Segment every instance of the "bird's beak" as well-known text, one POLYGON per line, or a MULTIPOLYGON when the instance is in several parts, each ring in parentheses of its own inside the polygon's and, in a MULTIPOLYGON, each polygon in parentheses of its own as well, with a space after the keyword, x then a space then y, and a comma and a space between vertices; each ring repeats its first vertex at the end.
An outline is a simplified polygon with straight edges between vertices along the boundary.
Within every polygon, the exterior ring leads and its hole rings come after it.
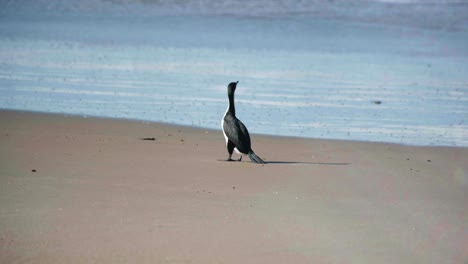
POLYGON ((238 81, 235 83, 238 84, 240 82, 238 81))

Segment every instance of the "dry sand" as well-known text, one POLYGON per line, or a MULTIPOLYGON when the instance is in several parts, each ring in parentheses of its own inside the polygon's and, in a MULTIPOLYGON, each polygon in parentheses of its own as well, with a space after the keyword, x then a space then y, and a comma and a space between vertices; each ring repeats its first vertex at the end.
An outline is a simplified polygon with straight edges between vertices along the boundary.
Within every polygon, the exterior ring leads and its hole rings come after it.
POLYGON ((253 146, 256 153, 270 163, 266 165, 253 164, 247 159, 240 163, 218 161, 227 158, 222 132, 218 131, 140 122, 29 113, 2 110, 0 114, 0 263, 468 263, 468 148, 418 147, 371 143, 304 139, 253 135, 253 146), (155 137, 147 142, 139 138, 155 137))

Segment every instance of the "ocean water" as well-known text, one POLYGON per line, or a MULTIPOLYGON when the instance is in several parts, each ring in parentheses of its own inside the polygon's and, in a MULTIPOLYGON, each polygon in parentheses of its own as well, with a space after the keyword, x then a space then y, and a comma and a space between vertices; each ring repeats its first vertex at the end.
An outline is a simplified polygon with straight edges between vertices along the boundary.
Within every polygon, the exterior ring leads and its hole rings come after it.
POLYGON ((220 129, 220 121, 227 106, 226 85, 232 81, 239 81, 236 97, 237 115, 253 133, 317 138, 374 141, 418 145, 468 146, 468 4, 464 1, 412 1, 408 0, 354 1, 279 1, 259 0, 245 1, 183 0, 179 1, 159 0, 121 1, 91 0, 78 1, 38 0, 0 1, 0 108, 147 120, 220 129))

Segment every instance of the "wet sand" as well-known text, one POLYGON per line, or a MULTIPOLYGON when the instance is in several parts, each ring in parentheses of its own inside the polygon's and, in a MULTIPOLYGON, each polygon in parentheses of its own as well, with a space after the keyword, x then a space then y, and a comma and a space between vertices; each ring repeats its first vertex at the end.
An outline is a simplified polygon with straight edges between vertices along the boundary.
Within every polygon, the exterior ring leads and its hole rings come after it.
POLYGON ((1 110, 0 115, 0 263, 405 263, 466 263, 468 259, 468 199, 468 148, 402 146, 393 144, 322 140, 252 135, 253 147, 256 153, 270 164, 263 165, 252 164, 246 156, 242 162, 223 162, 227 155, 221 131, 134 121, 79 117, 1 110))

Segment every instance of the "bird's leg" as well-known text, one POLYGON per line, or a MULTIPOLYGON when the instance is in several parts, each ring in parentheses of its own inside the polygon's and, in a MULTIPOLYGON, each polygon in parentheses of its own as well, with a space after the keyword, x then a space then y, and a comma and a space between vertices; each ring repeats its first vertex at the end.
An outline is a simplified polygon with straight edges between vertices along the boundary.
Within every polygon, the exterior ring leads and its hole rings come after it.
POLYGON ((242 156, 241 154, 238 160, 240 162, 242 160, 242 156))
POLYGON ((227 143, 227 148, 229 156, 227 160, 225 161, 235 161, 231 158, 233 153, 233 152, 235 145, 234 147, 234 143, 233 143, 229 140, 227 143))

